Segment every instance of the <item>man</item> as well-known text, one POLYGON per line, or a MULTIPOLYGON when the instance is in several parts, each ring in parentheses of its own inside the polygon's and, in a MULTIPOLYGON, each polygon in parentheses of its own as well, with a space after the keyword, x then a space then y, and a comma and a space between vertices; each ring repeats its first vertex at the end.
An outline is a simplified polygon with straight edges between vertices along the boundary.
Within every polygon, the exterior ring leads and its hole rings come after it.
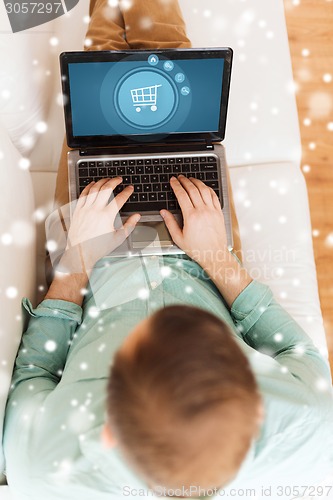
POLYGON ((68 247, 45 299, 35 310, 26 298, 22 303, 31 317, 17 357, 7 409, 4 440, 8 482, 18 498, 102 499, 150 496, 238 496, 279 498, 310 494, 312 488, 333 468, 332 395, 328 366, 305 333, 275 301, 268 287, 254 282, 227 248, 223 214, 215 193, 200 181, 181 176, 169 180, 183 212, 184 226, 180 228, 170 212, 160 212, 176 244, 186 252, 186 256, 137 259, 102 259, 106 254, 122 242, 139 220, 139 214, 132 215, 121 230, 114 225, 118 211, 132 193, 130 185, 114 198, 111 194, 122 178, 105 179, 87 186, 77 203, 68 237, 68 247), (82 272, 71 272, 72 251, 82 259, 82 272), (106 234, 103 246, 90 244, 106 234))

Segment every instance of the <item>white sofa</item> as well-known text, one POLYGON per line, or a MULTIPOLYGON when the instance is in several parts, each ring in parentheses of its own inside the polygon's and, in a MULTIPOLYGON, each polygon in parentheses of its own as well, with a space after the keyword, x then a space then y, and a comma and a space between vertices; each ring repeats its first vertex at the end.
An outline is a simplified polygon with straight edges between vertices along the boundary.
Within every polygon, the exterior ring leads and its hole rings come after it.
MULTIPOLYGON (((311 336, 323 353, 327 355, 325 336, 319 302, 312 244, 307 193, 300 167, 300 140, 287 35, 282 0, 254 0, 250 3, 243 0, 180 0, 190 37, 195 47, 230 46, 235 50, 226 141, 227 155, 245 255, 245 264, 254 276, 271 286, 277 298, 311 336)), ((0 197, 0 256, 1 260, 0 293, 1 306, 0 333, 1 350, 0 361, 0 430, 14 358, 22 328, 20 316, 20 298, 25 294, 35 301, 42 296, 44 285, 44 249, 45 241, 43 221, 51 209, 58 161, 64 133, 63 115, 60 97, 58 54, 64 50, 81 49, 87 24, 88 0, 81 0, 77 6, 65 16, 27 32, 12 35, 2 2, 0 7, 0 160, 4 195, 0 197)), ((9 487, 0 486, 0 500, 10 497, 9 487)), ((0 448, 0 473, 4 464, 0 448)))

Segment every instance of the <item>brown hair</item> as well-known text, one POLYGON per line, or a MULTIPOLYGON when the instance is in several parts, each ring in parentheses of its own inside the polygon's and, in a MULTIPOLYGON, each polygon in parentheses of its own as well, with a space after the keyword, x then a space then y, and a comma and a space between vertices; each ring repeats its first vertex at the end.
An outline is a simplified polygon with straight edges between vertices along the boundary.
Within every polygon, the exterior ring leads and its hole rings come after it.
POLYGON ((121 451, 134 468, 151 484, 174 488, 196 486, 203 488, 220 487, 230 480, 238 470, 258 429, 258 410, 260 399, 255 380, 247 359, 233 337, 228 326, 217 317, 202 309, 182 305, 163 308, 150 318, 148 330, 130 352, 119 350, 115 357, 108 384, 107 397, 108 420, 121 451))

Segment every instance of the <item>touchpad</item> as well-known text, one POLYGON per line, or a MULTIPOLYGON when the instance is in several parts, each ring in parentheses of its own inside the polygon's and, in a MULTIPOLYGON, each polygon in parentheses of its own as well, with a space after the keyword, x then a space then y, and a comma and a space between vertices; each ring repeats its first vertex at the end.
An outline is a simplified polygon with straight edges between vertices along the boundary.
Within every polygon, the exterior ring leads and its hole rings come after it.
POLYGON ((135 228, 131 235, 131 239, 133 248, 142 248, 148 246, 152 246, 156 247, 163 246, 169 246, 174 244, 163 220, 154 222, 153 222, 142 223, 138 223, 135 228))

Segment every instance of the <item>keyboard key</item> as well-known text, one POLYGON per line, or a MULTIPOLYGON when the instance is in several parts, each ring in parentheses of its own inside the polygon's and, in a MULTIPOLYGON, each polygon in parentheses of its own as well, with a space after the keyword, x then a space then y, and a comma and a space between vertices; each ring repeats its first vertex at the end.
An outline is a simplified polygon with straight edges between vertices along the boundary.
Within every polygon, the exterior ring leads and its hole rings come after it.
POLYGON ((136 165, 141 166, 145 163, 144 162, 143 159, 139 159, 137 160, 136 161, 136 165))
POLYGON ((97 161, 97 166, 100 167, 104 167, 104 165, 103 161, 99 161, 98 163, 97 161))
POLYGON ((137 202, 139 198, 139 194, 134 192, 131 196, 130 195, 129 201, 136 202, 137 202))
POLYGON ((169 173, 172 172, 172 166, 170 165, 165 165, 163 168, 163 172, 165 173, 169 173))
POLYGON ((206 175, 206 180, 209 180, 218 179, 218 175, 216 171, 214 173, 214 171, 212 172, 207 172, 206 175))
POLYGON ((149 175, 142 175, 141 178, 141 182, 144 183, 148 183, 150 182, 149 175))
POLYGON ((121 166, 120 165, 120 161, 118 160, 116 160, 112 162, 112 166, 117 167, 121 166))
POLYGON ((145 173, 147 174, 151 174, 155 171, 154 170, 153 166, 149 165, 145 167, 145 173))
POLYGON ((84 169, 88 167, 88 163, 86 162, 79 162, 78 165, 79 169, 84 169))
POLYGON ((126 171, 125 167, 118 167, 117 170, 117 176, 121 176, 125 175, 126 171))
POLYGON ((165 192, 159 192, 158 195, 158 200, 161 201, 166 201, 167 197, 167 193, 165 192))
POLYGON ((212 188, 214 190, 216 189, 217 191, 218 187, 218 182, 216 181, 206 181, 205 184, 212 188))
POLYGON ((198 163, 199 162, 199 158, 197 157, 192 157, 192 163, 198 163))
POLYGON ((154 175, 150 175, 150 182, 153 183, 157 183, 159 180, 159 176, 155 174, 154 175))
POLYGON ((184 159, 184 163, 191 163, 191 158, 189 157, 185 157, 184 159))
POLYGON ((97 175, 97 168, 89 168, 89 175, 92 176, 96 177, 97 175))
POLYGON ((202 171, 206 171, 211 170, 209 171, 215 170, 216 172, 216 165, 214 164, 210 164, 204 163, 206 164, 202 164, 201 163, 200 168, 202 171))
POLYGON ((79 185, 80 187, 84 187, 91 183, 93 180, 93 178, 89 177, 85 177, 87 178, 79 178, 79 185))
POLYGON ((126 174, 129 175, 133 175, 137 172, 135 172, 135 167, 130 167, 132 166, 126 168, 126 174))
POLYGON ((168 163, 168 159, 164 157, 165 158, 161 158, 161 164, 163 164, 163 165, 168 163))
POLYGON ((159 183, 155 184, 153 184, 152 187, 153 191, 157 191, 155 192, 161 191, 161 184, 159 183))
POLYGON ((116 175, 116 168, 114 167, 111 167, 107 168, 107 175, 110 177, 115 177, 116 175))
POLYGON ((111 167, 112 164, 111 161, 106 161, 105 164, 106 167, 111 167))
POLYGON ((96 163, 92 161, 89 162, 89 167, 93 167, 91 168, 96 167, 96 163))
POLYGON ((142 166, 137 166, 135 170, 136 170, 136 174, 143 174, 144 172, 144 167, 142 166))
POLYGON ((107 175, 107 169, 104 167, 100 168, 98 168, 98 175, 101 177, 106 177, 107 175))
POLYGON ((169 183, 162 183, 161 187, 162 189, 162 191, 169 191, 171 188, 169 183))
POLYGON ((159 165, 160 163, 160 159, 158 158, 154 158, 153 161, 154 166, 155 165, 159 165))
POLYGON ((182 166, 182 171, 185 173, 190 172, 190 166, 189 164, 185 164, 183 165, 182 166))
POLYGON ((154 168, 154 172, 157 173, 162 173, 163 170, 161 169, 164 168, 160 165, 156 165, 154 168))
POLYGON ((139 194, 139 201, 148 201, 148 193, 142 193, 144 192, 140 193, 139 194))
POLYGON ((217 158, 213 156, 209 156, 211 157, 207 157, 207 161, 210 163, 217 163, 217 158))
POLYGON ((167 191, 167 200, 176 200, 176 197, 174 192, 173 191, 169 191, 168 193, 167 191))
POLYGON ((144 161, 145 165, 151 165, 152 164, 152 160, 151 159, 147 159, 144 161))
POLYGON ((157 193, 155 192, 150 192, 148 196, 149 197, 149 201, 157 201, 157 193))
POLYGON ((152 185, 150 184, 144 184, 143 186, 143 190, 144 192, 148 192, 152 191, 152 185))
POLYGON ((175 164, 176 163, 176 159, 174 158, 169 158, 168 161, 169 164, 175 164))
POLYGON ((80 177, 88 177, 88 168, 80 168, 79 173, 80 177))
POLYGON ((207 162, 207 158, 205 157, 200 157, 200 163, 204 163, 207 162))
POLYGON ((159 181, 162 182, 168 182, 169 178, 167 174, 160 174, 159 177, 159 181))
POLYGON ((128 164, 128 160, 121 160, 121 164, 120 162, 121 166, 127 166, 128 164))
POLYGON ((138 193, 143 191, 143 185, 141 184, 135 184, 134 187, 134 192, 137 192, 138 193))
POLYGON ((182 168, 181 167, 183 166, 179 165, 175 164, 177 165, 174 165, 173 172, 177 174, 182 172, 182 168))
POLYGON ((168 204, 168 210, 174 210, 179 209, 179 205, 178 205, 177 201, 173 200, 169 200, 171 201, 168 201, 167 206, 168 204))
POLYGON ((200 168, 199 164, 193 163, 191 165, 191 172, 198 172, 200 168))
POLYGON ((204 181, 205 176, 204 172, 196 172, 196 173, 195 177, 200 180, 204 181))
POLYGON ((181 164, 185 163, 183 162, 183 158, 176 158, 176 163, 181 164))
POLYGON ((136 164, 135 160, 129 160, 129 165, 131 166, 135 166, 135 162, 136 164))
POLYGON ((131 184, 131 176, 124 176, 123 179, 123 184, 131 184))
POLYGON ((138 183, 140 183, 140 176, 138 175, 134 175, 133 177, 132 175, 132 180, 133 184, 138 183))

